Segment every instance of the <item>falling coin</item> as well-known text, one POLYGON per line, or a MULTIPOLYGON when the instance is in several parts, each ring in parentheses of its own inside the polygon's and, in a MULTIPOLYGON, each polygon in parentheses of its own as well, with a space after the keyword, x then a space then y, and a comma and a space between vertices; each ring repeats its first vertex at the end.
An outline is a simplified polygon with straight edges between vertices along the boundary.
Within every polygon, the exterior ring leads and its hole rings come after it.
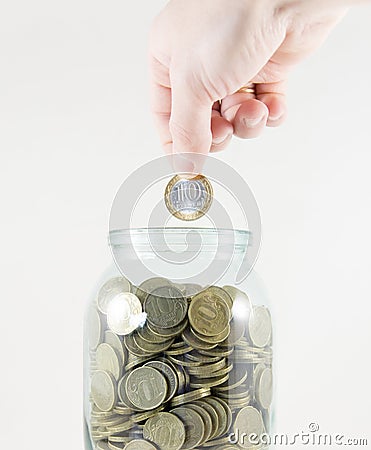
POLYGON ((177 175, 168 182, 165 192, 165 203, 170 213, 179 219, 186 221, 191 221, 196 220, 203 216, 207 213, 211 206, 213 198, 213 191, 211 183, 205 176, 201 175, 191 178, 185 178, 177 175))

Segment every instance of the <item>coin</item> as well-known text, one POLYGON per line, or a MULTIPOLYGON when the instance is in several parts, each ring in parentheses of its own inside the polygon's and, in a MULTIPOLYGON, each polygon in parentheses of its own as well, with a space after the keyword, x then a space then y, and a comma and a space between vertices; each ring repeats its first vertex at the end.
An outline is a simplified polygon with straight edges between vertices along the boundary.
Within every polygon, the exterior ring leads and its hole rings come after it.
POLYGON ((99 345, 96 352, 96 356, 97 368, 102 371, 111 373, 117 381, 121 376, 123 365, 122 359, 121 359, 116 351, 108 344, 104 343, 99 345))
POLYGON ((220 296, 206 290, 194 296, 190 304, 188 314, 190 323, 193 329, 199 334, 207 336, 216 336, 221 334, 228 327, 230 318, 230 310, 226 302, 220 296))
POLYGON ((273 376, 271 368, 265 368, 258 377, 256 395, 258 402, 263 409, 268 409, 271 404, 272 400, 273 392, 273 376))
POLYGON ((264 347, 268 345, 271 339, 272 333, 272 328, 271 317, 269 312, 267 308, 263 306, 254 306, 249 318, 248 325, 249 335, 253 344, 258 347, 264 347))
POLYGON ((265 430, 263 420, 260 412, 255 408, 251 406, 248 406, 241 409, 238 413, 235 419, 234 427, 233 427, 235 435, 238 437, 238 444, 241 448, 246 449, 257 449, 261 448, 261 444, 255 445, 250 441, 249 436, 253 434, 255 435, 254 438, 260 439, 265 430))
POLYGON ((175 327, 183 322, 186 316, 188 307, 188 302, 183 296, 180 290, 173 286, 169 285, 156 288, 147 297, 144 303, 144 309, 147 314, 147 319, 153 326, 167 329, 175 327))
POLYGON ((135 343, 143 352, 151 354, 157 354, 155 353, 165 352, 171 346, 174 341, 174 338, 169 339, 160 343, 150 343, 141 338, 141 336, 137 333, 133 333, 132 336, 135 343))
POLYGON ((160 277, 153 277, 142 282, 136 289, 136 294, 139 299, 143 304, 148 294, 150 294, 155 288, 160 287, 167 285, 172 285, 172 283, 168 279, 160 277))
POLYGON ((177 406, 196 401, 197 400, 208 396, 212 393, 211 392, 210 388, 202 388, 194 390, 193 390, 184 394, 179 395, 173 398, 171 402, 171 406, 177 406))
POLYGON ((131 372, 127 378, 126 385, 126 394, 130 402, 137 407, 144 410, 148 410, 156 408, 162 404, 166 397, 167 393, 167 383, 165 377, 157 370, 151 367, 139 367, 131 372))
POLYGON ((187 178, 177 175, 171 179, 166 188, 165 193, 165 204, 170 213, 179 219, 186 221, 191 221, 196 220, 205 215, 211 207, 213 198, 213 191, 211 183, 205 176, 201 175, 191 178, 187 178))
POLYGON ((208 403, 204 401, 204 398, 193 403, 188 404, 191 406, 195 405, 199 405, 202 409, 208 413, 211 419, 212 426, 210 435, 207 439, 213 439, 216 435, 218 431, 219 425, 219 420, 218 415, 216 411, 211 404, 208 403))
POLYGON ((195 448, 200 445, 203 439, 205 432, 205 426, 202 418, 199 413, 195 410, 185 406, 181 407, 178 407, 170 411, 171 413, 176 415, 183 423, 185 427, 185 440, 182 447, 183 450, 191 450, 195 448))
POLYGON ((182 334, 182 337, 185 342, 192 347, 199 350, 209 350, 215 348, 217 345, 217 343, 213 343, 211 344, 204 341, 201 337, 199 338, 194 332, 191 327, 189 327, 184 330, 182 334))
POLYGON ((110 302, 116 295, 123 293, 130 292, 131 290, 131 285, 129 281, 123 277, 117 277, 109 280, 103 285, 99 291, 98 296, 97 302, 98 308, 103 314, 107 314, 107 310, 110 302))
POLYGON ((125 364, 125 354, 124 345, 122 339, 117 335, 111 331, 107 330, 105 333, 104 342, 110 345, 117 352, 121 359, 122 364, 125 364))
POLYGON ((87 320, 87 324, 88 340, 90 350, 95 350, 101 342, 103 333, 102 324, 101 318, 97 310, 93 308, 90 308, 87 320))
POLYGON ((117 390, 116 383, 114 377, 110 373, 102 371, 98 371, 93 374, 91 382, 91 392, 94 403, 101 411, 111 411, 115 405, 117 401, 117 390))
POLYGON ((214 396, 210 396, 203 399, 204 402, 207 403, 212 406, 216 413, 218 417, 218 427, 216 432, 214 438, 220 437, 223 433, 227 426, 228 419, 227 416, 226 412, 222 404, 218 402, 214 396))
POLYGON ((156 447, 149 442, 142 439, 137 439, 139 440, 134 440, 128 443, 124 448, 124 450, 156 450, 156 447))
POLYGON ((188 402, 187 407, 192 409, 196 411, 201 417, 204 424, 204 432, 202 438, 201 445, 211 438, 210 437, 212 434, 214 430, 213 429, 213 423, 212 418, 207 410, 208 409, 201 406, 197 403, 193 403, 189 403, 188 402))
POLYGON ((165 376, 167 383, 167 394, 165 398, 164 402, 168 402, 172 398, 173 398, 176 393, 178 389, 179 385, 178 379, 175 371, 170 365, 163 361, 154 360, 156 361, 150 361, 144 364, 144 366, 152 367, 160 372, 165 376))
POLYGON ((117 295, 110 301, 107 312, 107 320, 109 329, 119 335, 128 335, 138 327, 143 321, 144 317, 142 313, 142 306, 138 298, 133 293, 126 293, 117 295))
POLYGON ((185 441, 186 433, 183 422, 174 414, 166 412, 160 412, 146 421, 143 430, 143 437, 152 442, 159 447, 159 450, 180 450, 185 441))

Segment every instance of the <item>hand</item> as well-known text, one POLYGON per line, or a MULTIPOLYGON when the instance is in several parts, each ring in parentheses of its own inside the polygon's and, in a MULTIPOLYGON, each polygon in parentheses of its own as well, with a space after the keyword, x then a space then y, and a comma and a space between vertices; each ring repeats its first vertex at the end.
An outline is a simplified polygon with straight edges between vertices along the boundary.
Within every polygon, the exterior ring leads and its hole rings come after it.
MULTIPOLYGON (((334 6, 331 0, 314 0, 310 2, 282 0, 171 0, 154 22, 150 42, 150 56, 152 107, 162 144, 167 153, 195 152, 205 154, 225 149, 234 134, 241 138, 253 138, 258 136, 266 126, 274 127, 283 123, 286 113, 286 82, 290 68, 321 45, 331 30, 346 12, 345 6, 334 6), (242 86, 255 83, 255 94, 236 93, 242 86)), ((187 170, 195 166, 189 153, 190 162, 181 168, 187 170)))

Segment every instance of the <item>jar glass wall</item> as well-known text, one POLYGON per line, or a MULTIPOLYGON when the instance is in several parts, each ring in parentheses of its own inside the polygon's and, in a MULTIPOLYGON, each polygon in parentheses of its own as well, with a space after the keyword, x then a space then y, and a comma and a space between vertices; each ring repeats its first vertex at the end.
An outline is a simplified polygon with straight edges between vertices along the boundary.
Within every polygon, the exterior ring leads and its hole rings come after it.
POLYGON ((113 264, 99 284, 88 308, 85 327, 84 378, 84 414, 86 433, 86 449, 150 449, 170 450, 211 448, 220 449, 238 448, 253 449, 267 448, 266 437, 271 430, 273 381, 272 368, 272 320, 264 288, 257 275, 252 271, 238 286, 236 280, 248 248, 250 236, 247 231, 204 229, 196 229, 197 240, 187 239, 189 228, 123 230, 111 233, 110 240, 114 256, 119 267, 138 267, 138 260, 157 276, 148 277, 147 270, 139 270, 135 279, 129 282, 113 264), (213 271, 207 270, 213 263, 213 271))

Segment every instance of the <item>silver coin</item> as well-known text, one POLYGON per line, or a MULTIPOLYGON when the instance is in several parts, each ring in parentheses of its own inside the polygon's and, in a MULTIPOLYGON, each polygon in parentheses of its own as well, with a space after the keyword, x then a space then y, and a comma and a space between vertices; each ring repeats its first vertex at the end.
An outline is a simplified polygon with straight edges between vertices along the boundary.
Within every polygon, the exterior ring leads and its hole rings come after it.
POLYGON ((235 435, 239 438, 238 443, 239 447, 243 449, 254 450, 262 448, 262 444, 254 445, 254 443, 250 441, 249 437, 254 434, 254 440, 259 440, 265 431, 264 423, 262 417, 261 413, 255 408, 251 406, 248 406, 241 409, 238 413, 235 419, 234 426, 234 431, 235 435))
POLYGON ((115 405, 117 401, 117 387, 116 382, 114 378, 110 373, 102 371, 98 371, 93 374, 91 382, 91 392, 92 398, 95 404, 99 410, 107 412, 112 410, 115 405))
POLYGON ((258 402, 263 409, 268 409, 272 403, 273 391, 273 374, 271 368, 265 368, 258 377, 257 384, 257 388, 256 395, 258 402))
POLYGON ((87 325, 88 341, 90 350, 95 350, 102 341, 103 330, 102 321, 99 313, 96 309, 92 308, 89 311, 87 321, 87 325))
POLYGON ((111 373, 117 381, 121 378, 123 363, 121 358, 115 350, 108 344, 104 343, 99 345, 96 352, 96 361, 97 369, 103 371, 111 373))
POLYGON ((146 320, 142 310, 142 305, 138 297, 131 293, 124 293, 115 296, 110 302, 107 312, 107 322, 110 330, 119 335, 127 335, 132 332, 146 320))
POLYGON ((117 295, 122 293, 131 292, 131 284, 128 280, 123 277, 117 277, 109 280, 103 285, 98 294, 97 304, 99 309, 103 314, 107 314, 108 305, 113 298, 117 295))
POLYGON ((116 334, 111 331, 107 330, 105 333, 104 342, 108 344, 112 347, 114 348, 121 358, 123 364, 125 364, 125 356, 124 345, 122 339, 116 334))
POLYGON ((272 327, 271 316, 268 309, 263 306, 254 306, 252 311, 249 317, 248 325, 249 335, 252 342, 256 347, 265 347, 270 343, 272 335, 272 327))

